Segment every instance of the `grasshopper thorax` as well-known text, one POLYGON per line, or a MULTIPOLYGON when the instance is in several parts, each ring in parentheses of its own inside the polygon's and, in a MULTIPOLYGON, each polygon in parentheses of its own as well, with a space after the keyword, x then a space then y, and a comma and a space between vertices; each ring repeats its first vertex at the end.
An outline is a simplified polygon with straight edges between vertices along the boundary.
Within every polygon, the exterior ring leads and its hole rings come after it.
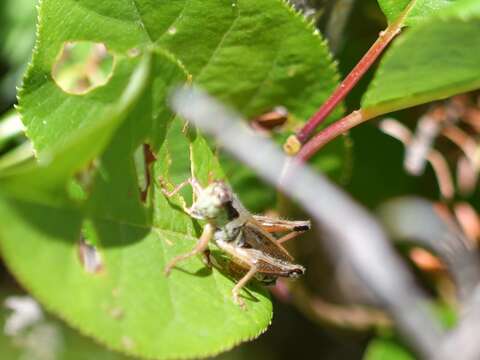
POLYGON ((199 194, 191 209, 192 213, 199 219, 215 221, 222 223, 231 221, 239 216, 237 209, 233 205, 235 199, 231 189, 227 184, 221 181, 215 181, 202 190, 199 194))

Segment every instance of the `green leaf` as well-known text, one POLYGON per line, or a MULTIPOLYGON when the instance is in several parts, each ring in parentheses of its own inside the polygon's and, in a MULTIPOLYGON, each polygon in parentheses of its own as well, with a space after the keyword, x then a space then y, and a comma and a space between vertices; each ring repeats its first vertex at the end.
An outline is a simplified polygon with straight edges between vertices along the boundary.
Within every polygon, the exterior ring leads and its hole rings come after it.
POLYGON ((459 0, 378 0, 379 5, 386 16, 389 23, 393 22, 399 17, 410 3, 412 7, 402 23, 407 26, 413 26, 419 24, 439 10, 450 5, 459 0))
MULTIPOLYGON (((112 348, 138 356, 153 358, 180 358, 206 356, 228 349, 238 343, 258 336, 271 322, 272 306, 264 289, 253 283, 244 294, 248 311, 243 311, 230 299, 235 280, 216 268, 209 272, 198 258, 187 261, 167 279, 162 273, 167 260, 192 248, 202 227, 181 211, 181 205, 192 196, 188 190, 168 202, 158 189, 155 180, 160 176, 177 184, 193 173, 205 184, 211 173, 216 179, 225 177, 207 142, 193 129, 184 131, 180 119, 173 119, 165 101, 170 86, 184 83, 187 76, 250 118, 279 105, 286 106, 294 118, 305 119, 326 98, 336 85, 337 75, 325 44, 311 26, 281 0, 201 1, 138 1, 44 0, 40 8, 38 34, 35 52, 20 94, 20 112, 40 161, 3 175, 0 193, 0 222, 9 226, 0 226, 0 248, 7 264, 18 280, 49 309, 83 332, 112 348), (56 84, 51 74, 64 43, 76 41, 103 43, 114 57, 114 68, 108 82, 82 95, 67 94, 56 84), (157 158, 154 164, 151 189, 144 204, 140 199, 139 184, 142 159, 134 156, 144 141, 150 144, 157 158), (97 247, 104 269, 98 273, 87 272, 78 257, 81 236, 97 247), (132 86, 132 72, 142 70, 147 75, 140 85, 132 86), (88 182, 68 180, 88 163, 90 167, 79 172, 88 182), (125 88, 134 87, 135 96, 125 96, 125 88)), ((213 247, 215 257, 223 259, 213 247)))
MULTIPOLYGON (((134 355, 152 358, 170 358, 204 356, 226 350, 241 341, 255 337, 267 327, 271 319, 271 304, 264 289, 252 284, 246 296, 248 312, 241 310, 230 298, 235 281, 216 270, 208 271, 199 259, 186 262, 167 279, 162 272, 166 262, 177 254, 190 251, 198 236, 198 226, 175 205, 167 201, 155 186, 148 207, 141 204, 137 185, 133 154, 139 143, 137 110, 147 96, 142 92, 140 103, 131 111, 133 103, 121 101, 105 119, 83 128, 72 141, 64 141, 53 147, 57 151, 45 150, 39 158, 56 157, 44 168, 41 163, 31 169, 20 169, 17 174, 3 177, 0 200, 0 219, 4 225, 0 231, 0 247, 6 262, 19 281, 50 310, 58 314, 70 324, 112 348, 134 355), (130 113, 122 124, 99 159, 100 164, 84 206, 63 196, 59 202, 37 196, 45 188, 40 188, 33 196, 29 187, 35 181, 47 184, 53 191, 61 187, 61 178, 65 182, 74 167, 71 161, 76 155, 88 160, 101 150, 102 140, 87 152, 85 144, 91 142, 92 136, 107 138, 119 121, 118 115, 130 113), (96 247, 102 259, 102 271, 95 273, 87 272, 78 257, 81 236, 96 247), (54 177, 42 180, 38 173, 54 177)), ((191 143, 192 164, 184 164, 194 168, 196 176, 205 181, 209 171, 216 169, 215 176, 220 176, 219 168, 208 146, 197 134, 194 139, 184 139, 187 144, 191 143)), ((139 100, 138 91, 144 89, 149 74, 160 66, 168 70, 169 59, 164 66, 158 57, 154 60, 146 56, 129 82, 125 93, 132 94, 131 101, 139 100), (139 70, 143 81, 136 81, 139 70)), ((170 167, 168 161, 156 161, 155 177, 168 171, 170 167)), ((168 141, 159 149, 159 155, 169 156, 168 141)))
POLYGON ((474 0, 463 0, 446 9, 422 24, 411 29, 394 43, 382 61, 376 75, 362 101, 362 107, 371 109, 374 113, 381 114, 448 97, 455 94, 476 89, 480 86, 480 64, 478 56, 480 49, 480 41, 478 36, 480 29, 480 4, 474 0))
POLYGON ((124 75, 129 70, 121 61, 117 61, 113 76, 109 83, 83 96, 72 96, 63 92, 54 82, 51 76, 51 69, 65 41, 79 40, 104 43, 116 58, 121 58, 131 49, 142 49, 153 44, 166 49, 184 64, 193 79, 222 100, 233 105, 248 117, 261 114, 277 105, 284 105, 295 118, 306 119, 322 103, 334 88, 338 77, 326 46, 311 25, 307 25, 303 19, 280 0, 268 0, 260 2, 252 0, 234 1, 215 0, 207 3, 203 1, 174 1, 155 3, 148 1, 101 1, 44 0, 41 4, 39 34, 34 57, 20 95, 23 119, 29 129, 28 133, 38 149, 45 145, 46 137, 51 143, 82 126, 101 111, 101 105, 113 100, 124 81, 124 75), (47 121, 48 127, 42 126, 42 121, 47 121), (54 134, 46 129, 56 128, 54 134))
MULTIPOLYGON (((248 118, 261 114, 279 105, 286 107, 294 119, 306 120, 336 87, 338 75, 326 45, 313 27, 281 0, 239 0, 190 1, 184 0, 154 3, 147 1, 118 1, 112 2, 44 0, 40 9, 40 23, 35 53, 20 95, 21 113, 35 147, 40 149, 58 141, 101 115, 105 105, 113 100, 124 82, 129 69, 124 66, 124 55, 152 46, 167 49, 185 68, 195 81, 211 93, 234 107, 248 118), (65 42, 78 40, 104 43, 116 59, 114 73, 109 83, 92 91, 85 96, 74 96, 65 93, 53 82, 51 70, 65 42)), ((321 168, 328 173, 335 174, 342 168, 343 150, 335 154, 337 167, 321 168)), ((152 98, 161 101, 163 95, 152 91, 152 98)), ((258 182, 253 176, 244 177, 247 183, 258 182)), ((235 163, 240 172, 246 172, 242 165, 235 163)), ((240 182, 236 188, 243 189, 245 184, 240 182)), ((338 110, 330 120, 341 115, 338 110)))
MULTIPOLYGON (((259 115, 278 105, 285 106, 294 117, 301 119, 307 119, 327 97, 334 88, 338 77, 325 43, 311 25, 307 25, 301 15, 296 13, 281 0, 267 0, 263 1, 247 0, 222 1, 216 0, 208 2, 208 6, 202 1, 190 1, 180 16, 172 17, 172 24, 168 23, 168 30, 155 38, 159 44, 166 47, 179 58, 193 76, 193 80, 201 85, 212 94, 232 105, 243 114, 248 117, 259 115)), ((151 22, 151 28, 160 28, 164 16, 163 12, 155 11, 155 20, 151 22)), ((148 29, 150 23, 145 22, 148 29)))
POLYGON ((41 197, 44 202, 47 198, 54 199, 49 195, 55 195, 57 201, 65 198, 65 185, 74 174, 100 154, 105 148, 118 127, 132 107, 138 100, 145 88, 151 72, 152 60, 150 55, 146 55, 140 61, 136 61, 138 66, 128 79, 126 86, 119 95, 116 101, 104 109, 104 115, 91 124, 66 137, 63 141, 53 145, 49 148, 37 153, 38 162, 30 162, 13 169, 6 170, 0 174, 0 180, 2 184, 2 190, 23 198, 29 199, 41 197))
POLYGON ((377 338, 370 342, 364 355, 363 360, 382 360, 386 359, 391 360, 414 360, 415 358, 406 348, 393 338, 377 338))
MULTIPOLYGON (((241 310, 231 299, 231 292, 234 282, 216 270, 208 271, 199 259, 186 262, 167 279, 162 272, 166 262, 177 254, 187 252, 196 241, 197 234, 191 220, 172 207, 160 194, 155 193, 155 216, 152 224, 142 217, 142 210, 128 205, 129 215, 122 212, 128 208, 122 206, 128 194, 110 200, 118 209, 94 208, 86 214, 72 204, 56 207, 46 204, 30 202, 4 196, 0 198, 0 217, 5 225, 0 231, 1 250, 9 267, 20 282, 49 309, 57 313, 69 323, 112 348, 134 355, 152 358, 171 358, 204 356, 228 349, 240 341, 258 336, 269 323, 272 309, 264 290, 253 284, 246 295, 248 311, 241 310), (78 258, 78 243, 85 216, 92 222, 94 231, 84 231, 84 236, 92 243, 96 244, 103 263, 103 270, 97 274, 87 273, 78 258)), ((106 182, 112 186, 121 187, 115 182, 106 182)))
POLYGON ((70 208, 59 209, 14 201, 1 201, 0 210, 1 217, 12 226, 1 234, 3 241, 2 251, 6 253, 11 266, 16 262, 15 275, 23 283, 28 284, 28 290, 52 310, 59 313, 66 321, 110 347, 135 355, 153 358, 173 358, 197 356, 204 356, 229 348, 241 340, 254 337, 269 324, 271 308, 264 294, 255 289, 246 299, 257 299, 248 301, 248 312, 242 311, 231 300, 231 289, 234 283, 216 271, 206 272, 200 260, 187 262, 181 267, 184 271, 175 271, 167 282, 162 271, 166 260, 191 248, 196 238, 179 232, 119 223, 114 221, 94 219, 105 269, 102 273, 95 275, 85 273, 77 258, 77 250, 74 245, 78 238, 82 218, 70 208), (13 240, 20 238, 28 239, 18 246, 13 240), (36 281, 29 280, 34 272, 36 281), (176 245, 169 247, 167 240, 176 245), (116 243, 121 239, 123 247, 116 243), (53 220, 45 222, 48 217, 53 220))

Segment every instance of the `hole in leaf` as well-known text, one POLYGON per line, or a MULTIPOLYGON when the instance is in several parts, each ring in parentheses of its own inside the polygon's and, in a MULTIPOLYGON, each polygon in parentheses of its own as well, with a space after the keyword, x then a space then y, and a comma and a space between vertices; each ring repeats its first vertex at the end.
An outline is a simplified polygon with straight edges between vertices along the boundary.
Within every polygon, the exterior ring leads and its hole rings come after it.
POLYGON ((112 55, 108 51, 104 44, 84 41, 77 42, 66 42, 59 54, 55 63, 52 68, 52 76, 57 85, 63 90, 68 93, 75 94, 83 94, 107 83, 113 71, 114 60, 112 55))
POLYGON ((78 253, 80 261, 83 267, 87 273, 93 273, 93 274, 101 272, 103 268, 103 262, 100 254, 97 250, 96 247, 88 243, 82 238, 78 244, 78 253))
POLYGON ((98 236, 95 230, 93 223, 89 220, 85 220, 83 225, 81 234, 79 240, 77 244, 78 256, 81 264, 84 269, 87 273, 93 274, 97 274, 104 270, 104 265, 102 257, 96 246, 98 242, 98 236))
POLYGON ((156 159, 156 158, 149 144, 146 143, 139 146, 136 150, 134 154, 134 159, 137 175, 138 184, 140 192, 141 201, 146 203, 149 188, 151 184, 151 165, 156 159))
POLYGON ((94 185, 97 174, 100 166, 100 162, 98 159, 94 159, 84 168, 76 173, 74 180, 70 182, 68 190, 72 198, 79 200, 86 200, 94 185))

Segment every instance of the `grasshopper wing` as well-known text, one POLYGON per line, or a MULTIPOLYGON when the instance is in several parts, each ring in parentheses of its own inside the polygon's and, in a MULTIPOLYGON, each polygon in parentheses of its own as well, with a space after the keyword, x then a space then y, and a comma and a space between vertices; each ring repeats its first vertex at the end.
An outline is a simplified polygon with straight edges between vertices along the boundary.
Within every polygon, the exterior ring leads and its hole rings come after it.
POLYGON ((259 226, 258 226, 253 222, 247 222, 243 229, 243 241, 242 248, 249 248, 257 250, 265 255, 281 261, 289 262, 294 261, 292 257, 287 251, 284 247, 277 243, 275 238, 270 234, 259 226))
POLYGON ((310 230, 311 224, 309 220, 299 221, 295 221, 279 219, 266 216, 257 215, 253 215, 253 219, 266 231, 270 233, 283 232, 296 232, 301 233, 310 230))

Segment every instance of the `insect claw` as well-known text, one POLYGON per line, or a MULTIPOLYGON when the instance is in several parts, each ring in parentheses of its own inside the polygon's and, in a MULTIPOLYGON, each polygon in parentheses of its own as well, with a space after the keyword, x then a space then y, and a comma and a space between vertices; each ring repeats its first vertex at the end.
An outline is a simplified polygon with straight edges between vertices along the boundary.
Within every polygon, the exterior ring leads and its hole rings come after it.
POLYGON ((167 278, 170 274, 172 270, 176 265, 178 261, 176 260, 178 259, 174 259, 166 265, 164 269, 164 273, 167 278))
POLYGON ((168 198, 172 197, 176 194, 183 188, 190 183, 189 179, 184 181, 176 186, 172 191, 167 191, 167 186, 168 182, 166 181, 161 177, 159 177, 158 180, 160 187, 160 189, 164 195, 168 198))
POLYGON ((172 269, 172 267, 168 266, 167 266, 166 266, 164 270, 164 273, 167 278, 170 274, 172 269))
POLYGON ((202 254, 202 260, 205 265, 209 268, 211 269, 213 267, 210 250, 206 249, 202 254))
POLYGON ((169 191, 167 190, 168 182, 162 177, 164 176, 160 176, 157 178, 157 182, 159 186, 160 191, 167 197, 171 197, 169 195, 169 191))
POLYGON ((238 292, 234 291, 232 291, 233 300, 242 310, 246 310, 246 305, 243 299, 239 296, 238 292))
POLYGON ((208 183, 210 184, 214 182, 215 180, 214 175, 212 171, 209 171, 208 176, 208 183))

